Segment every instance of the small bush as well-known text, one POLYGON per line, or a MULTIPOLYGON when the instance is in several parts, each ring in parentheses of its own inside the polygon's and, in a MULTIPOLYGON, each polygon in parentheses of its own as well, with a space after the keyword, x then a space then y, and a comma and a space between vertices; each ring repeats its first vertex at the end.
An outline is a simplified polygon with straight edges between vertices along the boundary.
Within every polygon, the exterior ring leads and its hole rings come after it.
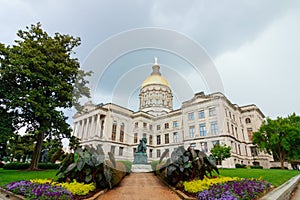
POLYGON ((152 171, 156 171, 156 167, 159 162, 158 160, 156 161, 152 161, 151 164, 152 171))
POLYGON ((28 169, 30 165, 30 163, 25 163, 15 162, 11 162, 13 163, 8 163, 4 165, 3 169, 8 170, 21 170, 28 169))
POLYGON ((39 163, 38 166, 39 169, 58 169, 59 168, 59 164, 49 163, 39 163))
POLYGON ((131 161, 121 160, 119 161, 117 161, 123 163, 125 165, 126 169, 127 176, 131 171, 132 165, 132 162, 131 161))
MULTIPOLYGON (((21 170, 28 169, 30 167, 30 163, 13 162, 11 163, 5 164, 3 168, 7 170, 21 170)), ((39 169, 57 169, 59 168, 59 164, 47 163, 39 163, 38 166, 39 169)))
POLYGON ((0 168, 3 168, 5 164, 4 163, 0 161, 0 168))
POLYGON ((254 165, 255 166, 250 166, 251 169, 263 169, 263 167, 262 166, 254 165))
POLYGON ((235 164, 235 167, 238 168, 244 168, 248 167, 244 164, 240 164, 239 163, 235 164))
MULTIPOLYGON (((270 169, 281 169, 281 167, 270 167, 270 169)), ((289 169, 286 167, 284 167, 284 169, 289 169)))

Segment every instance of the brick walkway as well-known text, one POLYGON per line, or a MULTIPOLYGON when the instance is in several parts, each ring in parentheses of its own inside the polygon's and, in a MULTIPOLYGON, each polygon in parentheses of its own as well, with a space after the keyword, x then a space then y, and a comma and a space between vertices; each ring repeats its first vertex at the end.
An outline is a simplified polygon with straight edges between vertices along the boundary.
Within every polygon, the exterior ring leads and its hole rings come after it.
POLYGON ((300 198, 300 183, 298 183, 297 187, 294 191, 294 193, 292 197, 291 196, 291 200, 299 200, 300 198))
POLYGON ((99 197, 97 200, 112 200, 116 199, 121 200, 179 200, 181 199, 152 173, 132 173, 127 176, 121 181, 120 185, 108 191, 99 197))

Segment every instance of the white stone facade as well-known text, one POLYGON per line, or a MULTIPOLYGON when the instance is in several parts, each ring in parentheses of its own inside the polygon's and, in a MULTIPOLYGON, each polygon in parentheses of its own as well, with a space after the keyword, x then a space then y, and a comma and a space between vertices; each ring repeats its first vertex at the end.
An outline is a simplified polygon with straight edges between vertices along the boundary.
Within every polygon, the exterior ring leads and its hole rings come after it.
POLYGON ((159 67, 156 63, 153 67, 153 73, 143 82, 140 94, 140 107, 139 111, 135 112, 128 109, 111 103, 105 104, 95 105, 90 102, 85 105, 83 114, 76 113, 74 117, 74 135, 80 139, 83 145, 89 144, 94 145, 102 144, 105 152, 112 151, 117 159, 133 161, 133 155, 141 138, 146 137, 148 141, 147 144, 148 161, 158 160, 161 154, 167 149, 171 152, 180 145, 187 147, 192 145, 196 148, 204 151, 209 155, 215 143, 224 144, 231 147, 231 157, 222 162, 222 167, 235 167, 236 163, 252 165, 254 161, 267 168, 270 167, 270 162, 273 157, 262 153, 258 153, 251 141, 252 133, 258 130, 264 118, 264 116, 257 106, 253 105, 244 106, 240 107, 231 103, 222 93, 216 93, 205 95, 203 92, 195 94, 193 98, 183 103, 180 109, 173 110, 172 105, 172 93, 169 85, 165 78, 151 76, 161 76, 159 72, 159 67))

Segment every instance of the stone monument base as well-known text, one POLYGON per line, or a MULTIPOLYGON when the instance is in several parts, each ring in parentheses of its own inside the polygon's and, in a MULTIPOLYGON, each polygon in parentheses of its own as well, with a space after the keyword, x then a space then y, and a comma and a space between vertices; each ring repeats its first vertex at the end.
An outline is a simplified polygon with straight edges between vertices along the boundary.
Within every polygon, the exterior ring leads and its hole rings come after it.
POLYGON ((133 164, 131 170, 131 172, 152 172, 152 169, 150 164, 133 164))
POLYGON ((134 154, 134 159, 133 164, 147 164, 148 162, 147 157, 147 153, 143 153, 139 152, 134 154))

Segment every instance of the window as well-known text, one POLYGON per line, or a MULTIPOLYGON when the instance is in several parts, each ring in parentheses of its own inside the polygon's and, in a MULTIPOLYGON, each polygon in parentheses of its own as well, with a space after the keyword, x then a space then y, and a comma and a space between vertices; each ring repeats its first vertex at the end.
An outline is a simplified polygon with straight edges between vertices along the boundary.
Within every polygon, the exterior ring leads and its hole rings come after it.
POLYGON ((143 138, 147 138, 147 137, 146 133, 143 133, 143 138))
POLYGON ((164 100, 162 100, 162 105, 164 105, 164 100))
POLYGON ((123 151, 124 147, 119 147, 119 156, 123 156, 123 151))
POLYGON ((160 105, 159 104, 159 100, 157 98, 156 100, 156 106, 160 105))
POLYGON ((137 143, 138 141, 138 134, 136 133, 134 133, 134 143, 137 143))
POLYGON ((161 139, 159 134, 157 137, 157 145, 160 145, 161 143, 161 139))
POLYGON ((168 144, 169 142, 169 134, 165 134, 165 144, 168 144))
POLYGON ((252 140, 252 135, 253 131, 252 128, 247 128, 247 131, 249 140, 252 140))
POLYGON ((251 123, 251 119, 250 118, 246 118, 245 120, 246 124, 247 124, 251 123))
POLYGON ((165 123, 164 125, 166 130, 167 129, 169 128, 169 123, 165 123))
POLYGON ((169 157, 170 155, 170 150, 169 149, 165 149, 165 150, 167 153, 166 152, 166 157, 169 157))
POLYGON ((143 124, 143 128, 147 128, 147 123, 144 122, 143 124))
POLYGON ((227 118, 228 116, 227 109, 225 109, 225 114, 227 118))
POLYGON ((234 137, 234 127, 235 126, 231 125, 232 130, 232 134, 234 137))
POLYGON ((116 134, 117 124, 114 122, 112 126, 112 133, 111 138, 112 140, 116 140, 116 134))
POLYGON ((194 120, 194 113, 188 113, 188 120, 194 120))
POLYGON ((178 142, 178 132, 174 132, 173 135, 173 142, 176 143, 178 142))
POLYGON ((153 129, 153 128, 151 124, 149 126, 150 131, 151 130, 153 129))
POLYGON ((137 153, 136 152, 136 148, 133 148, 133 154, 137 153))
POLYGON ((215 140, 217 141, 213 141, 213 146, 221 144, 219 142, 219 140, 215 140))
POLYGON ((135 122, 135 128, 138 128, 138 122, 135 122))
POLYGON ((205 117, 205 115, 204 110, 200 110, 198 113, 198 118, 201 119, 205 117))
POLYGON ((153 150, 154 149, 149 149, 149 158, 152 158, 153 150))
POLYGON ((124 123, 122 123, 120 129, 120 142, 123 142, 124 140, 124 127, 125 127, 124 123))
POLYGON ((205 123, 201 123, 200 125, 199 123, 200 136, 206 136, 206 127, 205 123))
POLYGON ((235 122, 235 115, 233 113, 233 119, 235 122))
POLYGON ((115 154, 115 146, 111 146, 110 152, 113 154, 115 154))
POLYGON ((212 122, 211 123, 211 134, 218 134, 218 125, 216 121, 212 122))
POLYGON ((177 121, 173 121, 173 126, 174 128, 178 127, 178 122, 177 121))
POLYGON ((209 108, 209 116, 215 116, 216 115, 216 111, 215 107, 211 107, 213 108, 209 108))
POLYGON ((157 125, 157 130, 160 130, 160 125, 157 125))
POLYGON ((189 132, 190 138, 194 138, 195 136, 195 127, 194 126, 190 126, 189 128, 189 132))
POLYGON ((196 147, 196 143, 191 143, 190 146, 191 147, 195 149, 196 147))
POLYGON ((152 99, 150 99, 150 106, 154 105, 153 104, 152 99))
POLYGON ((160 149, 155 150, 157 151, 157 158, 160 158, 161 154, 161 153, 160 149))
POLYGON ((152 145, 153 141, 153 136, 151 135, 149 135, 149 145, 152 145))
POLYGON ((240 144, 238 144, 238 154, 241 155, 241 151, 240 144))
POLYGON ((235 131, 237 139, 238 137, 237 126, 236 128, 235 126, 235 131))
POLYGON ((258 156, 258 153, 256 147, 250 147, 251 151, 251 155, 254 156, 258 156))
POLYGON ((227 130, 229 134, 230 132, 230 126, 228 121, 227 123, 227 130))
POLYGON ((208 152, 207 143, 208 142, 202 142, 201 145, 201 151, 206 152, 208 152))

